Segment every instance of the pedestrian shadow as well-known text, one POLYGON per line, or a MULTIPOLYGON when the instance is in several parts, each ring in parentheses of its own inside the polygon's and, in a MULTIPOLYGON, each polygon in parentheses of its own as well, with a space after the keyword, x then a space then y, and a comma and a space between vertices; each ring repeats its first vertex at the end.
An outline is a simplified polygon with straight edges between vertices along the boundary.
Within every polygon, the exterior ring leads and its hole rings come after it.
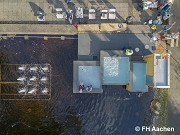
POLYGON ((53 5, 53 3, 54 5, 53 0, 46 0, 48 4, 49 3, 51 5, 53 5))
POLYGON ((96 0, 99 5, 100 6, 101 6, 105 5, 103 1, 104 0, 96 0))
POLYGON ((89 0, 89 3, 93 6, 97 6, 97 4, 95 0, 89 0))
MULTIPOLYGON (((58 0, 51 0, 52 2, 53 7, 53 11, 51 12, 56 12, 55 9, 58 8, 62 8, 63 11, 66 11, 66 9, 62 1, 58 0)), ((49 2, 49 4, 50 4, 50 3, 49 2)))
POLYGON ((38 12, 41 12, 45 14, 44 10, 34 3, 33 2, 29 2, 29 6, 30 5, 33 12, 34 12, 34 16, 38 16, 38 12))
MULTIPOLYGON (((70 3, 67 3, 68 8, 74 12, 76 11, 76 7, 74 3, 72 2, 68 2, 70 3)), ((67 0, 64 1, 67 2, 67 0)))
POLYGON ((86 2, 82 0, 77 0, 77 1, 80 5, 81 6, 85 7, 87 9, 88 8, 88 4, 86 2))
POLYGON ((142 0, 132 0, 132 3, 142 3, 142 0))

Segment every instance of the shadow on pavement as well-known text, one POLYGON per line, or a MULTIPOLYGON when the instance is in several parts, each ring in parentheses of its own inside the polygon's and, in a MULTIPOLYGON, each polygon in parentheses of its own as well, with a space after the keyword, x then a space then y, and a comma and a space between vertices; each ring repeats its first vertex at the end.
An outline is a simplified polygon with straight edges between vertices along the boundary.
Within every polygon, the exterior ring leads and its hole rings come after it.
MULTIPOLYGON (((103 1, 105 4, 107 8, 112 9, 117 9, 107 0, 103 0, 103 1)), ((125 22, 125 20, 121 17, 119 13, 116 12, 116 18, 118 18, 121 22, 125 22)))
POLYGON ((33 2, 29 2, 29 3, 31 7, 33 12, 34 12, 34 16, 37 16, 39 11, 43 13, 45 13, 44 10, 34 3, 33 2))

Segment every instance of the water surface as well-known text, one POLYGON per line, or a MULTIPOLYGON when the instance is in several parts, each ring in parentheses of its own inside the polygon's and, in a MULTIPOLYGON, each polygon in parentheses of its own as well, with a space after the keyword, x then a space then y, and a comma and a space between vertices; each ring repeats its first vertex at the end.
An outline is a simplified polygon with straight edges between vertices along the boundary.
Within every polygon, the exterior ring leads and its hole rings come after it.
POLYGON ((147 125, 151 124, 151 115, 149 110, 150 102, 153 97, 153 90, 139 97, 136 93, 128 93, 122 86, 103 86, 103 94, 73 94, 72 86, 73 76, 73 60, 77 60, 77 40, 70 40, 50 39, 46 41, 42 39, 33 39, 25 40, 22 38, 13 38, 15 39, 1 40, 0 43, 0 55, 1 63, 22 64, 34 64, 49 63, 52 67, 52 97, 50 101, 0 101, 0 134, 5 135, 7 134, 12 135, 16 134, 21 135, 88 135, 141 135, 145 134, 140 132, 135 132, 134 127, 138 125, 147 125))

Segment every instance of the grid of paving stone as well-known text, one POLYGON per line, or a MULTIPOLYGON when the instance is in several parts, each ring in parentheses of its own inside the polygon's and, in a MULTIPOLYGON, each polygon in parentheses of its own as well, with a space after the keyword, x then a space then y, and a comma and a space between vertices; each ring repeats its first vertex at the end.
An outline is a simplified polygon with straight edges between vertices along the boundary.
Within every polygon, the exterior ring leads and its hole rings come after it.
MULTIPOLYGON (((56 13, 55 8, 62 8, 64 12, 70 9, 74 11, 75 13, 76 7, 83 7, 84 11, 84 17, 81 21, 81 23, 99 24, 102 23, 113 23, 124 22, 126 17, 130 15, 134 16, 134 22, 137 24, 142 24, 148 19, 153 19, 155 18, 157 14, 157 10, 152 11, 148 10, 147 11, 139 12, 137 11, 137 7, 141 2, 141 0, 72 0, 74 4, 67 4, 65 1, 67 0, 0 0, 0 23, 52 23, 65 24, 69 24, 68 20, 62 19, 57 19, 56 17, 56 13), (99 12, 103 9, 112 9, 115 8, 116 10, 116 19, 114 20, 100 20, 101 12, 99 12), (88 9, 89 9, 93 7, 96 11, 96 19, 94 20, 89 20, 88 17, 88 9), (38 22, 37 19, 37 11, 40 11, 45 12, 46 16, 45 17, 45 22, 38 22)), ((74 14, 74 22, 78 22, 74 14)))
POLYGON ((129 4, 125 1, 127 0, 108 0, 110 1, 104 0, 73 0, 73 1, 75 5, 68 4, 63 0, 62 1, 58 0, 1 0, 0 3, 0 20, 1 22, 5 21, 20 22, 31 22, 38 23, 37 19, 36 14, 37 16, 37 11, 41 11, 45 12, 46 16, 45 17, 46 22, 55 23, 60 23, 65 24, 63 23, 68 23, 66 20, 62 19, 57 19, 56 16, 55 8, 61 7, 64 11, 70 9, 75 10, 75 7, 83 7, 84 11, 84 18, 83 23, 88 23, 115 22, 122 22, 128 15, 128 10, 129 4), (115 20, 103 20, 103 22, 100 18, 100 11, 103 9, 109 9, 111 8, 115 8, 116 10, 117 19, 115 20), (88 19, 88 9, 89 9, 92 8, 96 9, 97 20, 92 20, 92 21, 88 19))

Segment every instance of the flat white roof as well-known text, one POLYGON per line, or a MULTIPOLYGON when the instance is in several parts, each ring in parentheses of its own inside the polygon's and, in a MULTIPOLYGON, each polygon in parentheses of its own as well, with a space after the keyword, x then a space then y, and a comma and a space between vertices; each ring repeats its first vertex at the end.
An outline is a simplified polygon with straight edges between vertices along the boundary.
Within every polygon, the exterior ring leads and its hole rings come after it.
MULTIPOLYGON (((160 88, 168 88, 170 85, 170 68, 169 63, 170 65, 170 58, 164 59, 162 58, 161 57, 159 54, 155 54, 154 67, 155 65, 154 70, 154 83, 155 87, 160 88)), ((170 55, 168 56, 170 57, 170 55)))

